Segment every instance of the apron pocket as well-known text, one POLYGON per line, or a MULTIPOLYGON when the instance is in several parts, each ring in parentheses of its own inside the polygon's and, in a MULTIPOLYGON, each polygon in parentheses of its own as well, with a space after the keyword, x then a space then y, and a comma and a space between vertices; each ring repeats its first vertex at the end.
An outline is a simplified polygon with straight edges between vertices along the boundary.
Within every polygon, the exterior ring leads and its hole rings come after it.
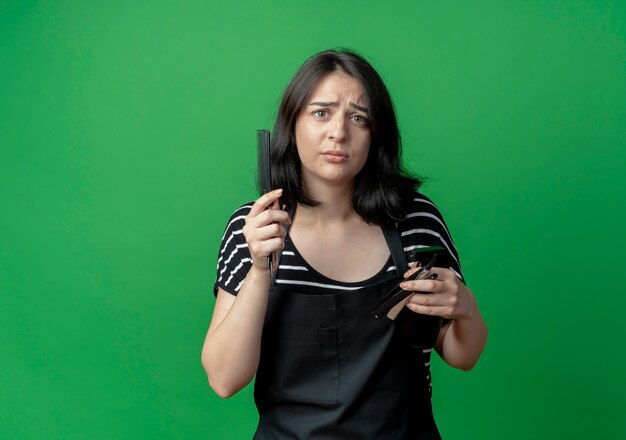
POLYGON ((293 326, 286 326, 275 342, 276 350, 273 362, 273 369, 271 373, 276 392, 292 399, 302 401, 337 402, 339 389, 339 360, 337 334, 337 328, 316 328, 293 326))

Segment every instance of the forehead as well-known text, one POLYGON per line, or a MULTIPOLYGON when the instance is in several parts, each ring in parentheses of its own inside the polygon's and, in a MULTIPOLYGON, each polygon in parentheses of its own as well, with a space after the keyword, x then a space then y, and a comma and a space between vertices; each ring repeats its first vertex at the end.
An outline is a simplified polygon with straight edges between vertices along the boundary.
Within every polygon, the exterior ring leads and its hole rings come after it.
POLYGON ((333 72, 323 77, 312 91, 310 101, 321 99, 335 101, 345 99, 351 102, 365 104, 366 100, 364 89, 360 81, 354 77, 342 72, 333 72))

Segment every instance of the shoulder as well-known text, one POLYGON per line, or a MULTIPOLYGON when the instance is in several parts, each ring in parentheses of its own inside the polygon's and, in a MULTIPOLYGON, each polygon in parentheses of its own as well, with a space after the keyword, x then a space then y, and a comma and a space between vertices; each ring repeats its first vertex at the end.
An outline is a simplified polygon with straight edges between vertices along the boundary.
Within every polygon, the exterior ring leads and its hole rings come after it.
POLYGON ((428 197, 422 193, 414 190, 408 199, 406 213, 404 220, 399 223, 399 228, 401 229, 408 226, 417 221, 427 219, 429 218, 440 223, 445 227, 445 225, 442 214, 436 204, 428 197))
POLYGON ((232 213, 227 222, 222 240, 233 233, 233 232, 241 230, 245 224, 245 218, 249 213, 254 202, 249 202, 239 207, 232 213))
POLYGON ((407 207, 405 218, 399 222, 397 227, 401 235, 405 251, 409 251, 430 246, 443 246, 447 251, 447 257, 442 261, 445 265, 453 268, 462 280, 460 264, 457 250, 449 230, 439 209, 431 199, 422 193, 415 191, 412 195, 407 207))
POLYGON ((249 202, 237 208, 228 219, 225 228, 221 241, 221 249, 222 253, 224 250, 235 237, 243 234, 243 228, 245 224, 245 220, 251 209, 253 202, 249 202))
POLYGON ((243 228, 245 225, 245 220, 251 209, 253 202, 249 202, 236 209, 231 215, 228 220, 221 240, 220 251, 220 255, 224 255, 226 253, 231 253, 235 250, 242 247, 245 242, 245 238, 243 236, 243 228))
POLYGON ((249 202, 247 203, 242 205, 235 209, 231 215, 228 222, 230 225, 230 223, 240 221, 244 221, 246 216, 247 216, 251 209, 254 202, 249 202))

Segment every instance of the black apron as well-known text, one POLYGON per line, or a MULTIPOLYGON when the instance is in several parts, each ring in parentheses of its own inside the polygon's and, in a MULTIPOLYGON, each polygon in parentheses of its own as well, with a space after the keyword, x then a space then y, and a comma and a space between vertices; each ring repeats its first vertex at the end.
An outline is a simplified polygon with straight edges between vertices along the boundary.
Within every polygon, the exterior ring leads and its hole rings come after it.
MULTIPOLYGON (((260 418, 254 440, 276 439, 441 439, 432 415, 429 368, 430 351, 410 346, 395 321, 372 318, 372 311, 390 289, 400 282, 397 276, 362 289, 315 295, 281 287, 272 279, 262 339, 260 362, 256 377, 254 395, 260 418)), ((384 228, 383 232, 399 275, 403 273, 408 263, 396 228, 384 228)))

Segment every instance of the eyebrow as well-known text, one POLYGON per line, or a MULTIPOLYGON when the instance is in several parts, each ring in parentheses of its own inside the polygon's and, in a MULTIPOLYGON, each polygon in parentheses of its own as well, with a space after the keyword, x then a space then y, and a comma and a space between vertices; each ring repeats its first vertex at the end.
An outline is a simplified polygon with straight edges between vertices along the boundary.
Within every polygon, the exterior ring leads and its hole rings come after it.
MULTIPOLYGON (((337 107, 339 103, 335 102, 327 102, 315 101, 317 102, 312 102, 308 105, 312 105, 324 107, 337 107)), ((350 103, 350 106, 358 110, 368 113, 368 109, 367 108, 354 103, 350 103)))

